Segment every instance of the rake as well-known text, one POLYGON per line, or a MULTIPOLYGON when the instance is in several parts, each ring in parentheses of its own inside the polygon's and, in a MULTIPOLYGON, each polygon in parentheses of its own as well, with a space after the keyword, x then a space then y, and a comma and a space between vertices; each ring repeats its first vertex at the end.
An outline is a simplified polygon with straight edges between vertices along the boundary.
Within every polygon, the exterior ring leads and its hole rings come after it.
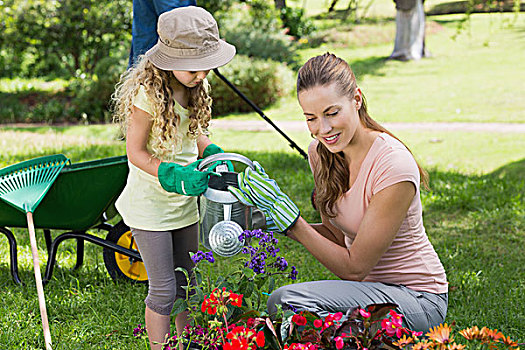
POLYGON ((69 160, 62 154, 46 156, 29 160, 10 166, 0 169, 0 198, 17 209, 26 213, 32 254, 34 271, 40 310, 42 321, 45 344, 47 350, 51 350, 51 337, 47 315, 45 299, 41 275, 33 218, 33 213, 48 191, 61 170, 69 160))

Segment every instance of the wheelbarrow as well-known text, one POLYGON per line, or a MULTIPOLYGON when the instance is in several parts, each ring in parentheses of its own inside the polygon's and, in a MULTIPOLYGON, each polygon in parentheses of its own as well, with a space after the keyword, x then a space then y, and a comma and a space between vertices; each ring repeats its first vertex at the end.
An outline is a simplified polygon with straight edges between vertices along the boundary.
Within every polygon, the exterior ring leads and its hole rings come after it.
MULTIPOLYGON (((57 252, 61 243, 69 239, 76 239, 76 263, 74 269, 78 269, 83 264, 84 252, 84 242, 87 241, 102 247, 105 266, 112 279, 127 279, 142 283, 147 282, 147 274, 129 228, 121 221, 114 225, 109 223, 117 214, 114 204, 126 184, 128 169, 127 156, 118 156, 98 160, 71 164, 64 167, 34 213, 35 228, 43 230, 48 256, 43 282, 45 284, 50 281, 56 261, 57 252), (93 229, 108 231, 105 239, 89 233, 93 229), (64 232, 52 239, 51 230, 59 230, 64 232)), ((13 279, 18 284, 22 283, 18 273, 17 252, 17 242, 11 228, 26 228, 26 215, 0 200, 0 232, 7 237, 10 247, 10 266, 13 279)))

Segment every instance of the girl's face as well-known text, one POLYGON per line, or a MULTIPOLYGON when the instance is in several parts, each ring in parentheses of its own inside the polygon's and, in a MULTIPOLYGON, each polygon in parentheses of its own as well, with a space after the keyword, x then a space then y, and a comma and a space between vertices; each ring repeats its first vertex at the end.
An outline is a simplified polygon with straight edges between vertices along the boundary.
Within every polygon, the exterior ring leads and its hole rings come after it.
POLYGON ((208 74, 210 70, 202 71, 179 71, 175 70, 174 69, 173 74, 178 81, 183 85, 189 88, 195 87, 196 86, 201 83, 208 74))
POLYGON ((335 153, 342 151, 351 143, 356 131, 361 126, 358 113, 361 102, 361 93, 359 89, 356 89, 354 98, 350 99, 346 96, 341 96, 335 83, 323 86, 317 86, 299 93, 298 99, 305 115, 308 127, 312 135, 326 146, 330 152, 335 153))

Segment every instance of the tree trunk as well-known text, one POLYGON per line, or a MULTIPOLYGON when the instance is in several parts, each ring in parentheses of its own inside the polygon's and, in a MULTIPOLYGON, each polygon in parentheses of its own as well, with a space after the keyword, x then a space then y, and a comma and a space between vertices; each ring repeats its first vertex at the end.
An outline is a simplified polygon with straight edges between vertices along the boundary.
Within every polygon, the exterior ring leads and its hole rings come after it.
POLYGON ((425 15, 422 0, 395 0, 397 12, 396 17, 396 33, 394 49, 389 58, 405 61, 410 60, 418 60, 425 56, 425 47, 424 43, 425 37, 425 15))
POLYGON ((274 0, 275 4, 275 7, 278 9, 282 9, 287 7, 286 4, 286 0, 274 0))
POLYGON ((328 10, 329 13, 333 11, 338 1, 339 0, 332 0, 331 4, 328 10))

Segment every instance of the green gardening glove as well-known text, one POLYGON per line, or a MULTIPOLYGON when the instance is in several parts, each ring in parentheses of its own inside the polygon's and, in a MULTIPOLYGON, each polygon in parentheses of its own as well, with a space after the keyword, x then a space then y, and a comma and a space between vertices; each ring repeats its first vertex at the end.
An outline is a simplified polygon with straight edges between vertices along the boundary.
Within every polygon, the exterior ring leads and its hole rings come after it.
MULTIPOLYGON (((209 156, 220 153, 224 153, 224 151, 218 146, 214 144, 210 144, 204 149, 203 154, 203 158, 207 158, 209 156)), ((225 161, 226 164, 228 168, 228 171, 233 172, 234 170, 233 164, 229 161, 225 161)), ((211 165, 208 169, 214 171, 216 167, 225 162, 215 162, 217 163, 211 165)))
POLYGON ((285 233, 290 227, 294 225, 300 215, 300 211, 287 195, 281 191, 275 180, 269 178, 260 164, 254 160, 255 171, 248 166, 244 172, 238 174, 238 179, 239 189, 233 188, 231 185, 228 189, 242 202, 248 205, 252 204, 259 208, 265 215, 270 226, 275 226, 279 232, 285 233))
POLYGON ((208 188, 208 181, 210 174, 217 174, 210 170, 200 171, 196 169, 202 160, 199 160, 186 166, 184 166, 170 162, 163 162, 159 165, 158 172, 158 178, 161 185, 166 191, 188 196, 197 196, 203 193, 208 188))

